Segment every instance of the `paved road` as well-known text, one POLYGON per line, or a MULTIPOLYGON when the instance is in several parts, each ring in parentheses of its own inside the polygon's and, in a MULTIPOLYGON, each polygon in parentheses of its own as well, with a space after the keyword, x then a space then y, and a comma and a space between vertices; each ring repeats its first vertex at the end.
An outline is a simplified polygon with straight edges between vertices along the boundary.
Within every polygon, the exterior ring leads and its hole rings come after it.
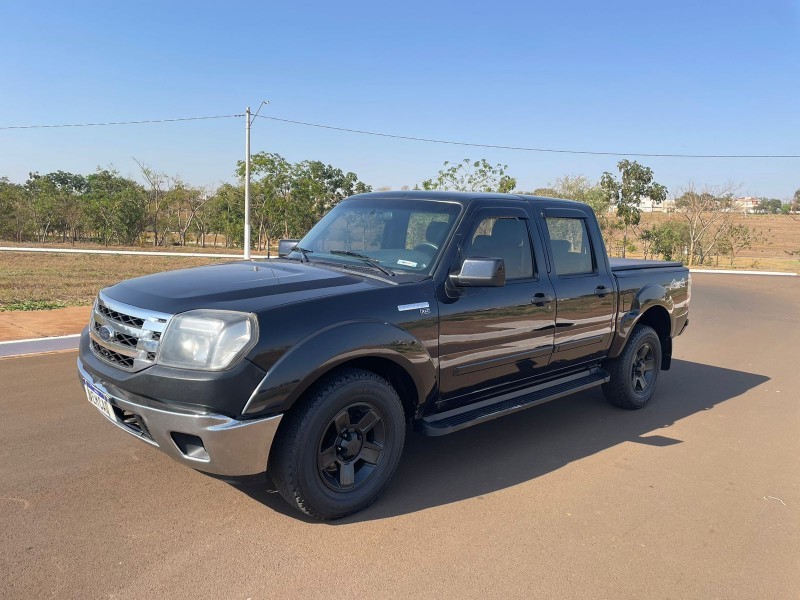
POLYGON ((800 596, 800 362, 800 280, 696 275, 691 328, 676 344, 674 367, 663 375, 654 403, 644 411, 626 412, 607 405, 597 390, 568 398, 443 438, 410 437, 398 474, 382 500, 362 514, 333 524, 310 523, 286 512, 280 499, 260 484, 234 486, 186 469, 112 427, 86 401, 76 379, 74 352, 0 360, 0 598, 64 597, 113 598, 507 597, 576 598, 796 598, 800 596))

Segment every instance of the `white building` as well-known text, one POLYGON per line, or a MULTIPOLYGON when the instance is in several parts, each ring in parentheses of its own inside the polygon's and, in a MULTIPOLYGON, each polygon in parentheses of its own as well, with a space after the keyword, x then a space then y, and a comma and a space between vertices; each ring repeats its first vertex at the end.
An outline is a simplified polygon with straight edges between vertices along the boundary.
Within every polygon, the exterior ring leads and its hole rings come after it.
MULTIPOLYGON (((670 213, 675 211, 675 202, 672 200, 666 200, 660 203, 654 202, 650 197, 643 197, 641 201, 639 208, 641 212, 645 213, 664 212, 670 213)), ((609 212, 616 212, 616 204, 611 204, 609 207, 609 212)))
POLYGON ((760 202, 759 198, 751 197, 743 197, 741 198, 737 198, 733 200, 733 206, 734 210, 747 214, 752 214, 757 212, 760 202))

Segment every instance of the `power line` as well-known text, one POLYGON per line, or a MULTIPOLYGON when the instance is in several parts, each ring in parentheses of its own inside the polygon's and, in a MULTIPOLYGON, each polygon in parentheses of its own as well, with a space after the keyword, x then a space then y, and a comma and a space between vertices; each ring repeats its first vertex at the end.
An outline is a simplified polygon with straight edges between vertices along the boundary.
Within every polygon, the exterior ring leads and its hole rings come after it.
POLYGON ((44 124, 13 126, 0 126, 0 130, 16 130, 33 129, 56 128, 81 127, 107 126, 114 125, 130 125, 179 122, 216 119, 234 118, 245 116, 242 114, 232 114, 228 115, 219 115, 176 118, 143 120, 119 121, 84 123, 60 124, 44 124))
POLYGON ((752 155, 736 154, 692 154, 670 153, 617 152, 525 147, 466 142, 417 137, 362 130, 334 126, 287 119, 262 115, 256 115, 260 118, 285 123, 365 135, 422 142, 472 147, 521 151, 547 153, 627 157, 661 157, 711 159, 748 159, 800 158, 800 154, 778 155, 756 154, 752 155))
MULTIPOLYGON (((372 136, 421 142, 470 147, 544 153, 625 157, 653 157, 676 158, 714 159, 792 159, 800 158, 800 154, 704 154, 670 153, 622 152, 529 147, 468 142, 411 136, 355 129, 256 114, 255 117, 283 123, 372 136)), ((44 124, 9 126, 0 126, 0 130, 16 130, 124 125, 154 124, 232 118, 241 118, 244 114, 219 115, 158 119, 81 123, 59 124, 44 124)))

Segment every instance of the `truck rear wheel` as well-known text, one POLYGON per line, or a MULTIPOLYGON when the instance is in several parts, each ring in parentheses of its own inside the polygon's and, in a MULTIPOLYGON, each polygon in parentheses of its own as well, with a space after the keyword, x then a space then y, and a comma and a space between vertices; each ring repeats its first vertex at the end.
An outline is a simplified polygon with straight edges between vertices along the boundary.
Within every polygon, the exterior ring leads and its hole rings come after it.
POLYGON ((296 405, 286 416, 272 447, 268 469, 279 492, 288 502, 309 516, 319 519, 337 519, 364 509, 376 500, 388 484, 397 467, 403 449, 405 433, 405 417, 402 404, 395 390, 386 380, 371 372, 358 369, 347 369, 325 380, 300 404, 296 405))
POLYGON ((660 339, 653 328, 640 324, 635 327, 623 351, 619 357, 609 360, 605 365, 611 376, 610 381, 602 386, 603 393, 612 404, 630 410, 643 408, 650 400, 655 390, 662 358, 662 351, 660 339))

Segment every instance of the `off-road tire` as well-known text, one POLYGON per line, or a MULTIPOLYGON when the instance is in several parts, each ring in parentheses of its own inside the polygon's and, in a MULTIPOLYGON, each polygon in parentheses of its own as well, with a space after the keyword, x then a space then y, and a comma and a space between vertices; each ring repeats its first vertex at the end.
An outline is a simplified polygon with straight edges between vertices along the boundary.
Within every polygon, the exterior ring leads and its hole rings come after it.
MULTIPOLYGON (((271 450, 268 468, 276 488, 286 501, 310 517, 321 520, 336 519, 358 512, 372 504, 387 486, 398 465, 403 449, 405 433, 405 415, 401 401, 396 391, 385 379, 369 371, 358 369, 345 369, 327 378, 314 387, 285 415, 271 450), (354 489, 335 489, 339 482, 345 482, 343 458, 328 468, 338 469, 339 478, 322 469, 324 439, 336 431, 343 413, 360 415, 368 406, 380 417, 382 443, 369 442, 373 447, 383 445, 375 466, 362 459, 355 459, 359 469, 372 467, 363 481, 350 484, 354 489)), ((353 423, 353 439, 362 439, 353 423)), ((362 438, 366 441, 370 434, 368 429, 362 438)))

